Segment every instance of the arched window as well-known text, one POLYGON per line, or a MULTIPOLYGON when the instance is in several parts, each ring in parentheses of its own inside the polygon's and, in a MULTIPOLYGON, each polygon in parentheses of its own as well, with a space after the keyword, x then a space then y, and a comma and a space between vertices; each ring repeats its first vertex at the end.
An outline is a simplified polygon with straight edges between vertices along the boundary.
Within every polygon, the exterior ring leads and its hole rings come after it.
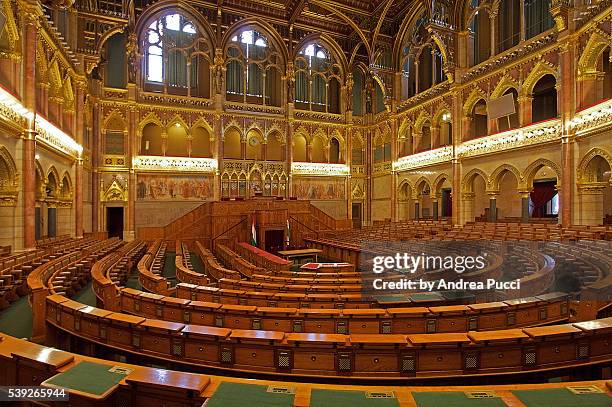
POLYGON ((323 139, 319 136, 315 136, 312 140, 311 149, 311 162, 320 163, 326 162, 325 151, 325 147, 323 139))
POLYGON ((224 158, 233 159, 240 159, 242 155, 241 148, 241 136, 237 129, 232 128, 225 132, 223 145, 224 147, 224 158))
POLYGON ((277 131, 268 135, 267 139, 266 150, 266 160, 271 161, 282 161, 284 156, 283 152, 284 150, 284 146, 281 136, 277 131))
POLYGON ((472 138, 476 138, 483 137, 488 135, 488 119, 486 102, 482 99, 477 102, 473 108, 471 116, 471 132, 472 138))
POLYGON ((501 0, 500 2, 497 22, 498 26, 498 40, 497 51, 502 52, 518 44, 520 40, 520 31, 521 11, 517 4, 516 0, 501 0))
POLYGON ((208 130, 203 127, 199 126, 192 129, 192 140, 191 157, 199 157, 208 158, 212 157, 211 145, 210 140, 210 134, 208 130))
POLYGON ((106 60, 104 64, 104 73, 105 85, 109 87, 120 88, 126 88, 126 82, 127 67, 126 58, 126 42, 124 33, 116 33, 107 40, 104 46, 106 56, 106 60))
POLYGON ((307 154, 307 142, 305 137, 301 135, 295 135, 293 142, 293 161, 298 162, 304 162, 308 161, 307 154))
POLYGON ((279 54, 265 36, 255 29, 246 29, 232 37, 227 47, 226 96, 227 100, 248 103, 275 106, 281 106, 281 91, 282 85, 280 72, 284 70, 279 54))
POLYGON ((206 97, 210 97, 210 68, 211 48, 209 42, 204 38, 200 37, 193 23, 182 15, 174 13, 162 16, 148 25, 144 35, 144 73, 145 90, 161 91, 173 94, 206 97))
POLYGON ((426 90, 437 84, 446 81, 446 75, 443 69, 444 62, 442 54, 426 28, 428 21, 426 13, 422 13, 417 19, 407 35, 402 48, 401 67, 402 72, 401 87, 401 99, 407 99, 418 93, 426 90))
POLYGON ((188 149, 187 130, 184 126, 177 122, 167 128, 166 154, 167 156, 176 157, 184 157, 188 156, 188 149))
POLYGON ((336 113, 340 113, 340 94, 341 72, 340 65, 335 62, 331 54, 322 46, 316 43, 312 43, 304 46, 297 56, 295 64, 296 68, 295 102, 298 109, 310 110, 323 112, 336 113))
POLYGON ((259 160, 263 159, 263 137, 259 131, 255 130, 250 130, 247 135, 246 156, 247 159, 259 160))
MULTIPOLYGON (((470 61, 472 66, 477 65, 488 59, 491 55, 491 47, 492 45, 491 38, 490 19, 488 10, 480 7, 474 14, 469 24, 470 44, 469 43, 470 61)), ((472 0, 472 8, 478 8, 478 0, 472 0)))
POLYGON ((525 21, 526 39, 531 38, 541 33, 550 29, 554 26, 554 21, 550 12, 550 0, 525 0, 525 21))
POLYGON ((149 123, 145 125, 142 131, 141 144, 141 148, 140 155, 156 155, 160 156, 163 155, 162 146, 162 129, 157 125, 153 123, 149 123))
POLYGON ((557 100, 556 79, 552 74, 547 74, 540 79, 535 85, 533 90, 532 109, 532 122, 537 122, 557 117, 557 100))
POLYGON ((352 99, 352 107, 353 115, 357 116, 361 116, 363 113, 363 106, 364 80, 363 75, 361 70, 356 67, 353 71, 353 80, 352 99))
POLYGON ((419 149, 419 152, 430 150, 432 145, 431 132, 431 124, 428 120, 425 124, 423 124, 419 149))
POLYGON ((451 116, 449 112, 444 112, 441 116, 439 124, 439 147, 450 145, 452 144, 452 129, 451 116))
POLYGON ((335 138, 330 139, 329 161, 331 163, 339 163, 340 161, 340 145, 339 141, 335 138))

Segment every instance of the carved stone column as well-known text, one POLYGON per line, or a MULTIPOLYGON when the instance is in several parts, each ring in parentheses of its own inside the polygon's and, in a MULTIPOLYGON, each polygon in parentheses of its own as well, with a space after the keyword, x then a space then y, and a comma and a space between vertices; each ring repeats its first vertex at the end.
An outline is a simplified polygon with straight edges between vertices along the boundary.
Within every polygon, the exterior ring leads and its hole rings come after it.
POLYGON ((528 223, 529 221, 530 216, 529 211, 529 207, 530 191, 527 189, 523 190, 518 191, 520 195, 521 199, 521 222, 524 223, 528 223))
MULTIPOLYGON (((22 160, 23 182, 23 248, 28 249, 33 249, 36 243, 35 238, 35 216, 36 182, 35 175, 36 169, 35 162, 36 138, 35 123, 33 117, 28 121, 28 127, 23 137, 23 153, 22 160)), ((36 54, 39 25, 38 18, 42 14, 38 7, 33 6, 26 9, 25 28, 23 72, 23 97, 24 107, 32 112, 36 112, 36 54)))
MULTIPOLYGON (((81 157, 78 157, 75 163, 75 185, 74 202, 73 204, 75 208, 75 235, 78 239, 83 236, 83 162, 81 157)), ((75 129, 76 139, 79 144, 83 145, 84 133, 85 98, 86 82, 78 82, 76 88, 76 99, 75 103, 76 115, 76 124, 75 129)))
POLYGON ((489 197, 489 210, 487 222, 496 222, 498 218, 497 211, 497 198, 499 195, 499 191, 498 191, 491 190, 486 192, 489 197))
POLYGON ((526 126, 532 123, 532 102, 533 98, 530 96, 519 96, 518 98, 520 117, 519 123, 520 127, 526 126))

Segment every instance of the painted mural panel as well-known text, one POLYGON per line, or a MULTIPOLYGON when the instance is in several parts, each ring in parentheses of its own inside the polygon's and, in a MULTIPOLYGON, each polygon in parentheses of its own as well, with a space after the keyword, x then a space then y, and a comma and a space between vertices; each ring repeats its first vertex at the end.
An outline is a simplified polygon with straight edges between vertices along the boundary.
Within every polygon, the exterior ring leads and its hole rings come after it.
POLYGON ((213 195, 213 182, 211 177, 183 176, 159 175, 150 175, 138 175, 137 186, 137 196, 138 200, 201 200, 212 199, 213 195))
POLYGON ((337 178, 295 178, 293 182, 293 195, 299 199, 320 200, 340 200, 345 199, 346 195, 345 186, 345 177, 339 177, 337 178))

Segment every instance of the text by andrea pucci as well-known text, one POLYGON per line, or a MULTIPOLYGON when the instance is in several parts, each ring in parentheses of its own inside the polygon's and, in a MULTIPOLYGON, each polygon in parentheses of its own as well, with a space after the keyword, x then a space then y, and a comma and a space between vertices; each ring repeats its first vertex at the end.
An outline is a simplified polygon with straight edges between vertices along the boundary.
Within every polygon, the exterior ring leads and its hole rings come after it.
POLYGON ((415 254, 398 252, 392 255, 380 256, 374 256, 371 260, 372 268, 371 288, 377 291, 421 291, 426 292, 456 290, 520 290, 520 279, 505 281, 492 278, 483 278, 487 273, 483 272, 490 264, 487 253, 476 255, 428 255, 424 253, 415 254))

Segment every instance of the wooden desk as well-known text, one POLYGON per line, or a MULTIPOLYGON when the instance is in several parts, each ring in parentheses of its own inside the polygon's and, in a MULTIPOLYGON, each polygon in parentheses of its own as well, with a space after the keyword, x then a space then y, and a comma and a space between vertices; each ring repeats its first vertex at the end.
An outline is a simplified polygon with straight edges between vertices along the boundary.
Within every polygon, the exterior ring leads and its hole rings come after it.
POLYGON ((319 249, 300 249, 296 250, 287 250, 279 251, 278 254, 288 260, 295 259, 314 258, 316 263, 318 261, 318 257, 323 251, 319 249))

